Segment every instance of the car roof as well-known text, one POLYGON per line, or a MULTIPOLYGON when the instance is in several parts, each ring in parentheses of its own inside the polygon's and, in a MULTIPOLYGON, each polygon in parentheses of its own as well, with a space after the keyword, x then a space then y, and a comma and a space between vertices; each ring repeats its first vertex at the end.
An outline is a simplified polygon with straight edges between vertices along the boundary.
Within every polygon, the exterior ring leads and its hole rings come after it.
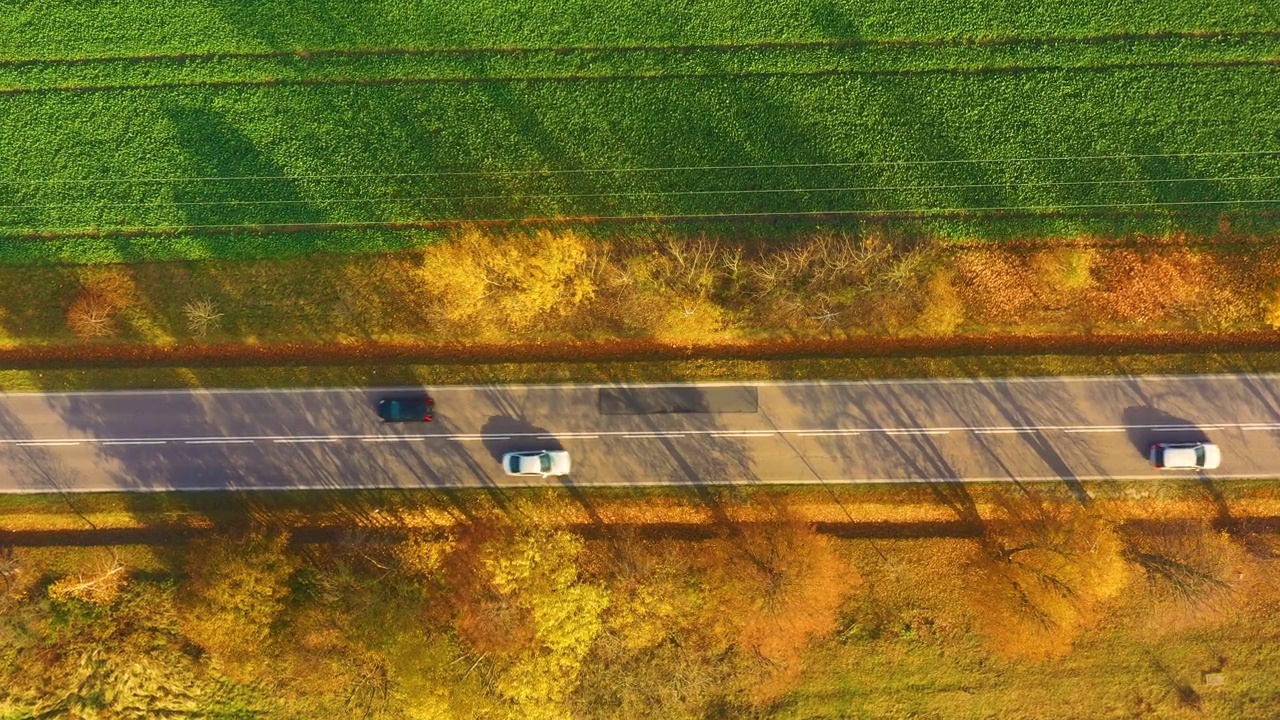
POLYGON ((1195 445, 1188 446, 1184 445, 1178 446, 1165 446, 1163 453, 1163 462, 1165 466, 1174 467, 1196 467, 1196 458, 1195 445))

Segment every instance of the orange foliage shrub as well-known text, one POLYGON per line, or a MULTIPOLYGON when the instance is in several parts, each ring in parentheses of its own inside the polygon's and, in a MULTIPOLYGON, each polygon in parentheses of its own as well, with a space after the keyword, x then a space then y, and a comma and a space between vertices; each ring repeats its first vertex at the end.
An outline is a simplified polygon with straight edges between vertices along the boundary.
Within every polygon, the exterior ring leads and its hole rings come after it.
POLYGON ((976 322, 1006 325, 1018 322, 1037 307, 1038 299, 1034 289, 1035 281, 1023 258, 1011 252, 997 249, 984 248, 970 251, 962 251, 954 260, 958 291, 966 306, 972 308, 976 322))
POLYGON ((1184 248, 1163 248, 1157 251, 1118 250, 1108 253, 1107 260, 1099 269, 1101 292, 1094 304, 1096 314, 1107 319, 1123 322, 1145 324, 1167 321, 1181 310, 1193 305, 1204 288, 1208 279, 1201 270, 1201 265, 1194 252, 1184 248))

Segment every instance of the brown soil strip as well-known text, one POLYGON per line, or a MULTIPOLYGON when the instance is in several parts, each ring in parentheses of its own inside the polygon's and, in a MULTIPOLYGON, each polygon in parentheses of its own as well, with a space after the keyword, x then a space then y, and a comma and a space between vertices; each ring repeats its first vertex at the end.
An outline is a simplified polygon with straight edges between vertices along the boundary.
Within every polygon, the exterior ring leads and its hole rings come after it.
POLYGON ((569 54, 587 53, 602 54, 658 54, 716 52, 751 52, 765 50, 811 50, 879 47, 900 48, 980 47, 1090 45, 1160 41, 1204 40, 1237 41, 1280 38, 1279 30, 1230 31, 1192 31, 1143 33, 1122 33, 1069 37, 1036 37, 1008 36, 939 38, 928 40, 873 38, 805 41, 783 41, 671 45, 577 46, 507 46, 503 47, 306 49, 257 52, 192 53, 70 58, 28 58, 0 60, 0 67, 22 67, 44 65, 80 65, 114 63, 136 64, 150 62, 184 63, 229 60, 316 59, 339 58, 435 56, 440 57, 469 57, 490 55, 569 54))
POLYGON ((959 357, 982 355, 1079 355, 1162 354, 1200 352, 1244 352, 1280 349, 1280 331, 1242 331, 1234 332, 1181 332, 1126 334, 986 334, 945 337, 862 337, 839 339, 784 339, 737 342, 677 344, 648 339, 627 339, 533 343, 457 343, 371 342, 183 345, 69 344, 0 349, 0 369, 39 369, 103 367, 203 367, 514 363, 682 360, 776 360, 838 358, 959 357))

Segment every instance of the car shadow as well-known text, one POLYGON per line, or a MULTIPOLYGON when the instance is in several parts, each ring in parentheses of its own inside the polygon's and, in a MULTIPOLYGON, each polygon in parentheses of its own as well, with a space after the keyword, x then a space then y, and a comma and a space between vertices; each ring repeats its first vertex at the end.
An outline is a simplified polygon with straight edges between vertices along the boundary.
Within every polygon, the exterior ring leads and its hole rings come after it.
POLYGON ((1144 459, 1148 458, 1151 446, 1158 442, 1207 442, 1209 439, 1206 433, 1193 421, 1178 417, 1150 406, 1130 406, 1123 411, 1122 418, 1129 440, 1136 450, 1144 459))
POLYGON ((500 463, 503 455, 510 452, 520 452, 544 450, 564 450, 561 442, 553 437, 553 433, 545 429, 517 419, 505 416, 493 416, 487 420, 481 431, 485 448, 496 462, 500 463))

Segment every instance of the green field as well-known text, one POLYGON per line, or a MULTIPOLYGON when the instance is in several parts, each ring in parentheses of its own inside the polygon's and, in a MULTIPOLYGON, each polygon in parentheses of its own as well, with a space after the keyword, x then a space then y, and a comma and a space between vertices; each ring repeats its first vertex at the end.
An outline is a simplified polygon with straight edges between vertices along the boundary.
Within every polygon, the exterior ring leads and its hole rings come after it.
POLYGON ((86 12, 78 2, 46 3, 0 20, 0 263, 294 255, 317 251, 374 251, 429 242, 435 232, 380 228, 378 224, 550 217, 692 216, 707 224, 731 215, 789 214, 794 222, 854 224, 870 218, 909 218, 930 232, 951 237, 1187 232, 1210 235, 1229 212, 1238 231, 1274 230, 1267 211, 1280 210, 1280 147, 1275 130, 1280 98, 1280 22, 1262 6, 1170 1, 1064 7, 1053 3, 780 3, 618 4, 536 2, 514 14, 499 3, 446 4, 273 2, 222 7, 196 2, 118 3, 86 12), (110 239, 80 239, 105 230, 110 239))

